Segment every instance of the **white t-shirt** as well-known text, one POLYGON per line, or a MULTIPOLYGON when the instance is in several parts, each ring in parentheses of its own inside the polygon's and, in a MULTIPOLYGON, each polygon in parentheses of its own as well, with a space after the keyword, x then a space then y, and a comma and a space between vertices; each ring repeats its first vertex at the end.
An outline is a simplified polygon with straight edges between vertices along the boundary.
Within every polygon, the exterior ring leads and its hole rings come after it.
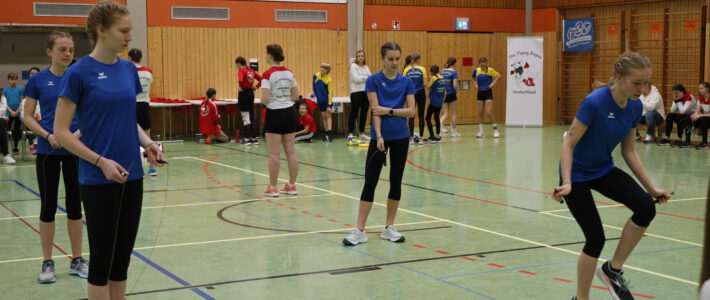
POLYGON ((272 67, 265 72, 262 76, 261 85, 263 89, 270 89, 270 98, 267 105, 267 108, 273 110, 293 107, 293 102, 291 99, 291 88, 298 86, 294 75, 290 70, 283 66, 279 66, 277 67, 272 67))
POLYGON ((366 65, 360 66, 355 63, 351 63, 349 74, 350 88, 350 92, 353 93, 363 91, 365 91, 365 84, 367 79, 371 74, 369 67, 366 65))
POLYGON ((136 96, 136 102, 143 102, 150 103, 150 87, 153 80, 152 70, 143 66, 137 68, 138 75, 141 85, 143 92, 136 96))

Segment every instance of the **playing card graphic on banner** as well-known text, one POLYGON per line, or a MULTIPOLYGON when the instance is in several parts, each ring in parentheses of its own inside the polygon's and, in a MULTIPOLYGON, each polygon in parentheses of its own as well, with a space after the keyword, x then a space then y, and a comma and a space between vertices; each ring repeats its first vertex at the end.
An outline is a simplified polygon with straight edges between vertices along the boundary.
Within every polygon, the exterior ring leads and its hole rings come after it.
POLYGON ((543 37, 508 37, 507 41, 508 47, 507 72, 505 73, 507 77, 506 120, 506 125, 521 126, 542 126, 543 69, 543 37))
POLYGON ((594 51, 594 19, 589 18, 587 19, 582 19, 564 20, 563 23, 563 42, 564 46, 563 51, 594 51))

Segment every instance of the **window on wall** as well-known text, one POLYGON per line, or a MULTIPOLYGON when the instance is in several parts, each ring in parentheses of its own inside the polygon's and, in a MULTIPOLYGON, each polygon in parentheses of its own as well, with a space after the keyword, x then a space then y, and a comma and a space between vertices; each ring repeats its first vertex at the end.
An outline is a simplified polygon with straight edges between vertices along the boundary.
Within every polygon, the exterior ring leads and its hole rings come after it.
POLYGON ((230 20, 230 8, 210 7, 188 7, 172 6, 172 19, 202 20, 230 20))
POLYGON ((93 7, 93 4, 86 4, 64 3, 50 3, 34 2, 34 16, 41 16, 64 17, 87 17, 90 9, 93 7))
POLYGON ((328 20, 328 16, 327 11, 323 10, 297 10, 275 9, 275 22, 305 22, 326 23, 328 20))

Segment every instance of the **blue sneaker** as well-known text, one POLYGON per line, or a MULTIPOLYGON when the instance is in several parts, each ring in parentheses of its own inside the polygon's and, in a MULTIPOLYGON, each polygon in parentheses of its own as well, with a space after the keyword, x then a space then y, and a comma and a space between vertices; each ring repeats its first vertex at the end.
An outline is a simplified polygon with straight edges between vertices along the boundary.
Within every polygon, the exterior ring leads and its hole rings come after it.
POLYGON ((148 175, 153 177, 157 176, 157 169, 155 168, 149 168, 147 174, 148 172, 148 175))

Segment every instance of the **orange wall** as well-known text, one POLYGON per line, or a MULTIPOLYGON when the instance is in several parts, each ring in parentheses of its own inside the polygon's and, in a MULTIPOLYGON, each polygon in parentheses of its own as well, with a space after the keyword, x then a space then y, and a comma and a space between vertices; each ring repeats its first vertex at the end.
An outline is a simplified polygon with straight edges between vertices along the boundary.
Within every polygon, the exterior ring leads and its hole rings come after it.
MULTIPOLYGON (((98 0, 42 0, 38 1, 20 0, 10 0, 2 2, 0 16, 0 23, 25 24, 55 24, 78 25, 86 25, 86 18, 76 17, 38 17, 34 16, 34 2, 65 3, 69 3, 92 4, 98 2, 98 0)), ((125 4, 125 0, 113 0, 116 2, 125 4)))
POLYGON ((305 3, 285 2, 251 1, 200 0, 199 0, 148 0, 148 26, 174 26, 197 27, 228 27, 251 28, 289 28, 312 29, 347 29, 347 6, 342 4, 305 3), (171 6, 214 7, 221 7, 230 8, 230 21, 179 20, 172 20, 171 15, 171 6), (304 23, 274 22, 276 9, 328 10, 328 23, 304 23))
POLYGON ((381 5, 366 5, 364 9, 364 30, 378 30, 391 31, 393 20, 400 21, 400 30, 407 31, 454 31, 454 21, 456 17, 469 17, 471 31, 482 32, 525 32, 525 10, 517 9, 458 8, 446 7, 387 6, 381 5), (372 28, 372 22, 377 23, 377 29, 372 28))
POLYGON ((551 8, 547 9, 533 9, 533 32, 546 32, 557 31, 558 19, 558 12, 556 8, 551 8))

